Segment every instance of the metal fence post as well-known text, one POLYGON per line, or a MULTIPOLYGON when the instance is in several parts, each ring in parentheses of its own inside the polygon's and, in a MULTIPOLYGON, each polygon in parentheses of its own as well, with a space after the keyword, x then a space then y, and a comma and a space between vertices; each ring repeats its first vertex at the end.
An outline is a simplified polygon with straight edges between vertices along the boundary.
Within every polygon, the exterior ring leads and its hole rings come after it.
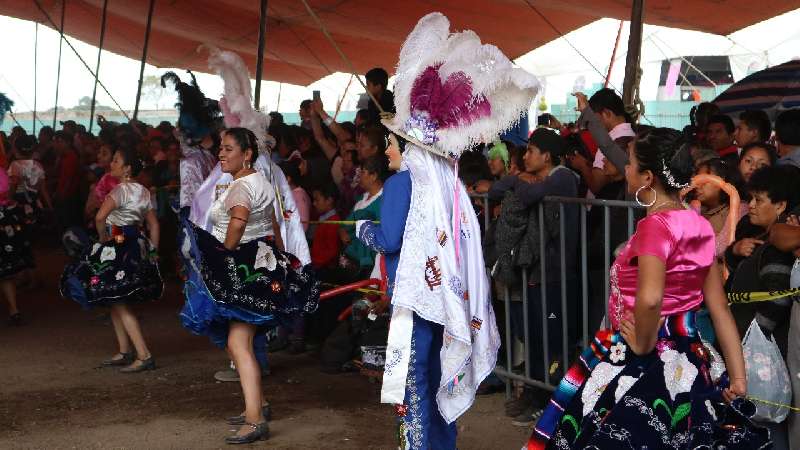
POLYGON ((584 205, 580 205, 581 249, 581 262, 582 294, 582 334, 583 338, 582 341, 584 346, 588 345, 588 304, 589 300, 588 293, 588 255, 587 224, 587 210, 584 205))
POLYGON ((544 205, 541 201, 538 206, 539 212, 540 257, 540 283, 543 339, 543 351, 542 355, 543 359, 544 378, 544 382, 549 385, 550 381, 548 362, 549 360, 549 337, 547 307, 547 293, 546 289, 547 285, 546 268, 546 247, 545 238, 546 232, 544 218, 544 205))

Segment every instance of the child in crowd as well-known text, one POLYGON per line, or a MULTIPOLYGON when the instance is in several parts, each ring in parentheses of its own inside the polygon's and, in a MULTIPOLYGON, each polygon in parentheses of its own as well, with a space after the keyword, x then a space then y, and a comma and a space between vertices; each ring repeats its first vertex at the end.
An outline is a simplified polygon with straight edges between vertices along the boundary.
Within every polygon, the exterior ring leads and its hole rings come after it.
MULTIPOLYGON (((339 224, 321 223, 314 230, 310 252, 314 269, 323 272, 327 269, 335 268, 340 251, 339 224)), ((314 188, 312 194, 314 207, 321 222, 341 220, 337 213, 335 206, 338 199, 338 191, 334 185, 330 184, 314 188)))
POLYGON ((279 166, 283 172, 292 191, 292 195, 296 205, 304 231, 308 231, 310 216, 311 201, 308 193, 296 183, 300 178, 300 174, 298 161, 293 160, 280 163, 279 166))

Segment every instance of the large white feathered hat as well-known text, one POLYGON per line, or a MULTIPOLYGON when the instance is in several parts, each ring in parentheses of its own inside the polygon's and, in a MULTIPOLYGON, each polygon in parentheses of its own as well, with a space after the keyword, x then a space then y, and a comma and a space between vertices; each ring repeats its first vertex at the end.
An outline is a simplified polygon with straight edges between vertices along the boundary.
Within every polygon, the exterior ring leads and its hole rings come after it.
POLYGON ((219 103, 224 116, 224 121, 227 128, 242 127, 251 130, 257 138, 260 151, 270 151, 275 145, 275 139, 266 132, 270 122, 269 116, 253 108, 251 94, 251 87, 248 69, 241 57, 234 52, 221 50, 211 45, 202 45, 200 49, 206 48, 210 53, 208 61, 209 68, 218 74, 224 81, 224 93, 219 103))
POLYGON ((397 114, 392 118, 382 121, 386 127, 415 144, 444 157, 458 159, 462 152, 476 144, 495 140, 499 134, 513 126, 530 106, 539 89, 539 82, 533 75, 516 66, 495 46, 481 43, 479 37, 471 30, 451 34, 449 21, 442 13, 431 13, 422 18, 407 38, 401 50, 395 80, 394 91, 397 114))

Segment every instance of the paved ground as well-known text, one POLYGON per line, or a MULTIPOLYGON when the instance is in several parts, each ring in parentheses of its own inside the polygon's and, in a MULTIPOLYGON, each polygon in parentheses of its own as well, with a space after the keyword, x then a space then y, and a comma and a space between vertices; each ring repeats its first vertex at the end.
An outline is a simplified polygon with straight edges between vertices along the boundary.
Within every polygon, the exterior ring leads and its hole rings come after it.
MULTIPOLYGON (((56 282, 65 261, 58 250, 43 249, 37 255, 42 286, 20 292, 20 305, 28 324, 20 328, 5 327, 5 307, 0 305, 0 449, 212 449, 225 447, 222 439, 230 430, 222 419, 243 409, 238 384, 214 382, 212 375, 227 363, 225 356, 204 338, 192 336, 181 327, 176 316, 182 303, 179 284, 170 281, 164 299, 137 309, 149 344, 160 369, 140 375, 126 375, 98 367, 100 361, 116 351, 112 330, 97 311, 85 312, 72 302, 60 299, 56 282)), ((291 356, 278 354, 271 359, 273 373, 266 381, 266 392, 273 406, 272 439, 250 446, 277 449, 394 449, 393 408, 379 404, 378 386, 358 374, 328 375, 321 373, 311 355, 291 356)), ((530 431, 513 427, 502 413, 503 394, 480 398, 470 412, 459 422, 459 450, 496 449, 520 449, 530 431)))

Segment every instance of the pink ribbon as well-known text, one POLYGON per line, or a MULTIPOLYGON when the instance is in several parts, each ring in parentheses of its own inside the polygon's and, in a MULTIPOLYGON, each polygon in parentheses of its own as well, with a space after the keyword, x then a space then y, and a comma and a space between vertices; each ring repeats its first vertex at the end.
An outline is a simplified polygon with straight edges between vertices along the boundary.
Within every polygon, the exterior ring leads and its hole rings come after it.
POLYGON ((456 263, 458 268, 460 268, 460 213, 460 194, 458 173, 459 169, 458 160, 455 160, 454 165, 454 193, 453 216, 454 223, 453 226, 453 238, 455 249, 456 263))

